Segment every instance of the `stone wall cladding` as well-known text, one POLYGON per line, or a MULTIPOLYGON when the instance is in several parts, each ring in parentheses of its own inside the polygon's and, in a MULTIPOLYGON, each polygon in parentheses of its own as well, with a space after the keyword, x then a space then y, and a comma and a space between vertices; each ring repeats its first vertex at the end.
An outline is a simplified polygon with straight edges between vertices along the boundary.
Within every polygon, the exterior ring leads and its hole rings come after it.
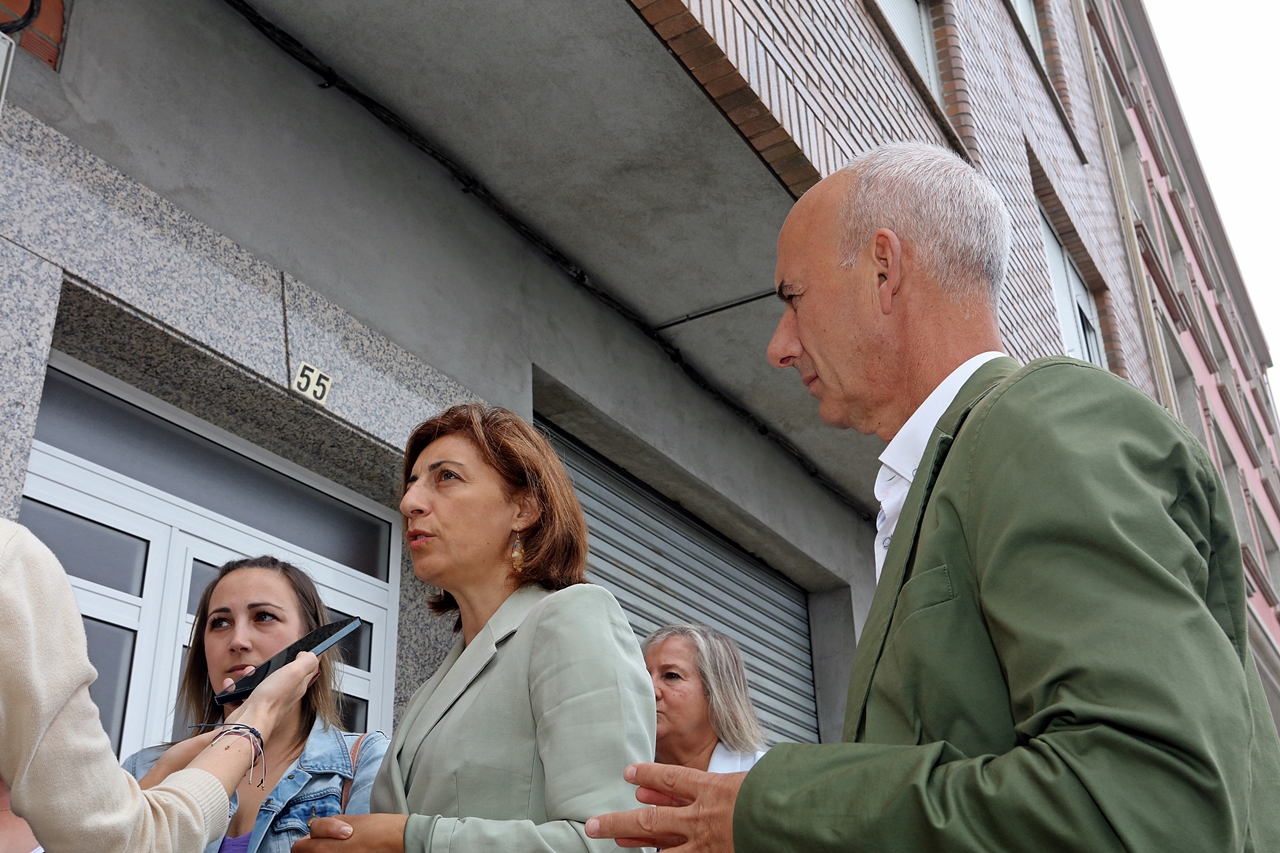
MULTIPOLYGON (((963 129, 981 153, 981 168, 994 182, 1009 206, 1015 229, 1010 267, 1001 302, 1001 328, 1010 353, 1025 360, 1062 351, 1037 209, 1041 198, 1032 180, 1028 151, 1033 151, 1061 208, 1056 220, 1069 222, 1074 236, 1068 247, 1096 293, 1108 323, 1103 333, 1113 366, 1148 394, 1155 390, 1127 261, 1072 0, 1043 0, 1045 17, 1052 22, 1053 89, 1047 88, 1003 0, 976 0, 947 6, 948 47, 962 58, 971 126, 963 129), (1070 102, 1073 130, 1085 155, 1082 161, 1054 99, 1070 102)), ((947 146, 949 138, 921 93, 913 86, 866 7, 850 0, 658 0, 633 0, 663 37, 655 17, 685 15, 682 32, 699 24, 725 57, 715 69, 717 77, 737 74, 820 176, 829 175, 858 153, 891 140, 916 139, 947 146)))

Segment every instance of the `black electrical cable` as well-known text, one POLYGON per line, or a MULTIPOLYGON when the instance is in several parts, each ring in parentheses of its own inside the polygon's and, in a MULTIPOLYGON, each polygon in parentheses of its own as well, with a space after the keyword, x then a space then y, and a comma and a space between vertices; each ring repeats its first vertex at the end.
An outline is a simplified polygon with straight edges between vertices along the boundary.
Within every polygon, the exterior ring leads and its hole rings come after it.
MULTIPOLYGON (((786 438, 773 430, 762 420, 718 388, 683 357, 679 349, 661 335, 639 313, 596 285, 585 272, 557 247, 522 220, 477 179, 417 131, 404 119, 353 85, 290 34, 268 20, 245 0, 224 0, 267 38, 322 79, 319 87, 337 89, 358 103, 398 135, 442 165, 460 185, 463 192, 474 196, 553 262, 573 281, 620 315, 647 337, 654 341, 691 381, 794 458, 805 471, 865 520, 872 519, 866 509, 843 489, 823 475, 809 458, 786 438)), ((704 312, 708 314, 769 296, 772 291, 704 312)))
POLYGON ((24 15, 12 21, 0 25, 0 33, 10 35, 19 32, 29 26, 38 16, 40 12, 41 0, 30 0, 29 8, 24 15))

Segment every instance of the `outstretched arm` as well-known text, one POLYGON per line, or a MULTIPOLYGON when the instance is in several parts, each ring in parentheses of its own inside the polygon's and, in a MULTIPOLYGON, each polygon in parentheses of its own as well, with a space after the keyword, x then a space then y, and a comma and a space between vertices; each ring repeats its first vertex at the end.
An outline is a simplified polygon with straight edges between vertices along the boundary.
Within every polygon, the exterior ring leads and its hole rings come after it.
MULTIPOLYGON (((0 775, 10 787, 14 812, 27 820, 44 848, 72 853, 128 853, 202 848, 226 831, 228 796, 250 766, 251 748, 243 738, 227 738, 195 758, 188 766, 145 793, 116 761, 87 688, 97 675, 88 659, 84 629, 68 579, 51 552, 24 528, 10 522, 0 522, 0 632, 6 648, 0 667, 0 775)), ((244 721, 267 733, 291 702, 299 700, 317 666, 310 654, 268 678, 241 711, 244 721)))

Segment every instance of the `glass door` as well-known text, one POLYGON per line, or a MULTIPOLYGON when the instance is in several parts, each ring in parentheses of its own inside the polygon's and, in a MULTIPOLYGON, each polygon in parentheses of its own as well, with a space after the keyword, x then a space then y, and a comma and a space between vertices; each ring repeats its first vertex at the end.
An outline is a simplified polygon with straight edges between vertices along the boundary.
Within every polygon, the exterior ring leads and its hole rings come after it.
POLYGON ((388 582, 298 547, 38 441, 33 448, 19 520, 49 546, 68 572, 85 625, 91 660, 99 675, 90 690, 117 755, 122 757, 146 746, 186 736, 188 721, 175 719, 176 698, 199 597, 224 562, 268 554, 299 566, 311 576, 332 616, 358 616, 362 628, 343 645, 346 662, 339 666, 340 689, 347 698, 346 719, 349 730, 362 731, 369 727, 391 731, 395 602, 388 582))

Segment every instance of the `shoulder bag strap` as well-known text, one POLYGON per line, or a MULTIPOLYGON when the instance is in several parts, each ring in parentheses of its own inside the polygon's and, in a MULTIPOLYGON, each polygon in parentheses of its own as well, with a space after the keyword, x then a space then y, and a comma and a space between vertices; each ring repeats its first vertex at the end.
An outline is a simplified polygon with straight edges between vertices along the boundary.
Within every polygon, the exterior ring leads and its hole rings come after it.
POLYGON ((353 745, 351 750, 352 772, 352 777, 344 780, 341 798, 341 804, 340 813, 345 814, 348 805, 350 794, 356 771, 359 751, 362 743, 367 733, 361 735, 353 745))

